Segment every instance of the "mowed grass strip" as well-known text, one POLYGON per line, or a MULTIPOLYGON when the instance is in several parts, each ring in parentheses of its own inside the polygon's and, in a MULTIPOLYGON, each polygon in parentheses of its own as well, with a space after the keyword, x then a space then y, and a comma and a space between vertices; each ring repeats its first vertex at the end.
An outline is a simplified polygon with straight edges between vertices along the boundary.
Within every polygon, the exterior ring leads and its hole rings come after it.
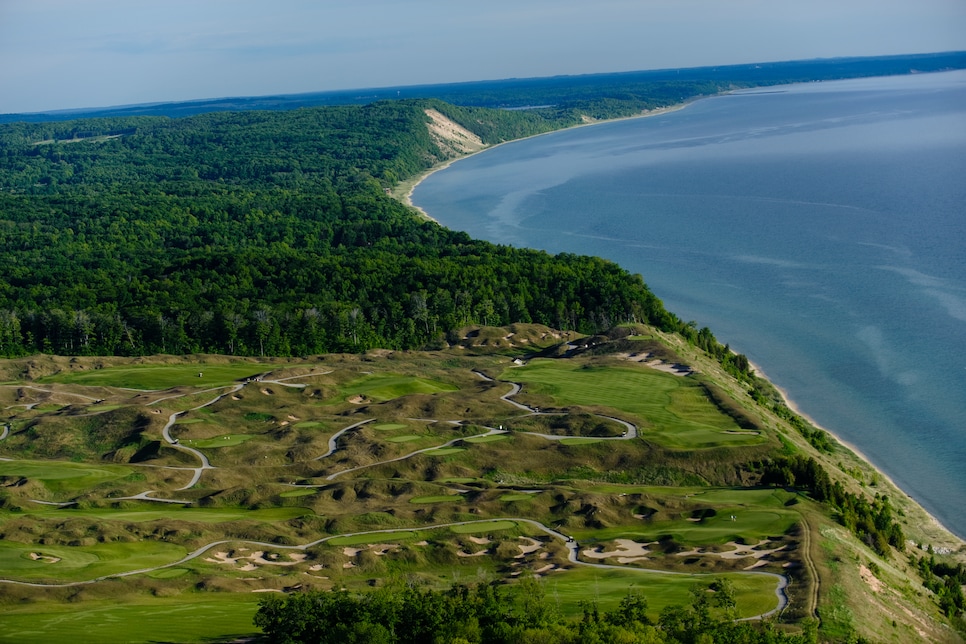
POLYGON ((415 504, 429 504, 451 502, 459 502, 463 500, 463 495, 456 494, 458 495, 432 495, 415 497, 411 498, 409 502, 415 504))
POLYGON ((449 528, 451 532, 458 534, 474 534, 504 530, 516 528, 519 526, 516 522, 508 520, 494 520, 490 521, 473 522, 466 524, 453 526, 449 528))
POLYGON ((734 586, 739 617, 749 617, 761 614, 777 607, 778 601, 775 591, 778 582, 776 578, 764 575, 749 575, 735 574, 709 575, 665 574, 655 571, 602 569, 579 566, 565 571, 548 573, 540 582, 548 596, 558 599, 563 613, 569 616, 579 615, 581 611, 580 603, 588 600, 588 589, 593 589, 593 596, 602 612, 614 610, 622 599, 630 592, 638 593, 647 599, 649 616, 655 621, 664 607, 678 605, 691 605, 690 590, 697 585, 706 586, 718 579, 728 579, 734 586))
POLYGON ((507 369, 500 375, 503 380, 524 383, 531 392, 552 396, 556 405, 565 406, 571 404, 608 407, 646 421, 647 426, 641 430, 645 438, 669 447, 687 449, 704 447, 759 444, 765 439, 757 435, 725 433, 742 430, 731 417, 723 413, 709 399, 700 384, 688 379, 641 367, 592 366, 573 361, 557 361, 537 359, 524 366, 507 369))
POLYGON ((288 507, 253 509, 235 508, 196 508, 173 505, 160 506, 156 503, 131 501, 127 503, 139 503, 143 507, 128 509, 98 508, 94 509, 59 508, 48 506, 30 507, 16 513, 0 512, 0 518, 29 515, 61 521, 76 519, 87 519, 95 521, 119 521, 137 523, 173 520, 214 524, 245 520, 268 523, 284 521, 312 514, 310 510, 303 508, 288 507))
POLYGON ((196 596, 184 594, 177 597, 146 600, 138 598, 124 602, 110 601, 85 602, 73 605, 60 602, 40 602, 25 606, 5 606, 0 619, 0 642, 15 644, 48 644, 52 642, 70 642, 74 644, 100 644, 104 642, 122 642, 133 644, 156 642, 201 642, 232 641, 240 637, 256 635, 259 631, 251 623, 258 606, 259 594, 205 594, 196 596))
POLYGON ((5 577, 20 580, 39 580, 76 581, 93 579, 98 577, 169 564, 182 558, 187 552, 183 547, 172 544, 152 541, 103 543, 89 546, 47 546, 0 541, 0 567, 5 577), (40 556, 35 559, 31 554, 40 556))
POLYGON ((411 376, 395 374, 378 374, 369 376, 349 382, 342 387, 341 396, 345 398, 359 395, 363 395, 373 400, 383 402, 411 394, 429 394, 455 391, 459 390, 456 386, 439 381, 411 376))
POLYGON ((47 488, 55 492, 81 491, 101 483, 129 476, 134 470, 126 466, 114 465, 93 465, 81 463, 20 460, 22 461, 0 461, 0 476, 15 476, 42 481, 47 488))
POLYGON ((119 366, 81 372, 61 373, 41 378, 37 382, 72 384, 154 390, 166 389, 177 386, 210 387, 225 386, 257 375, 272 368, 269 364, 240 363, 223 365, 189 364, 161 365, 137 365, 119 366))
POLYGON ((465 442, 474 444, 478 444, 494 442, 504 440, 511 438, 510 434, 488 434, 490 435, 472 437, 465 439, 465 442))
POLYGON ((397 541, 407 541, 416 538, 418 534, 416 531, 406 530, 401 530, 397 531, 359 534, 335 537, 326 541, 326 545, 339 546, 345 546, 364 545, 376 543, 385 543, 397 541))
POLYGON ((800 518, 796 512, 771 509, 726 507, 716 509, 716 515, 699 521, 690 521, 686 518, 651 522, 638 526, 616 526, 592 530, 571 530, 578 540, 598 543, 619 538, 632 539, 641 542, 656 541, 668 535, 679 543, 691 545, 722 545, 733 540, 742 540, 746 543, 754 543, 764 538, 781 536, 791 528, 800 518), (736 516, 734 521, 729 517, 736 516))

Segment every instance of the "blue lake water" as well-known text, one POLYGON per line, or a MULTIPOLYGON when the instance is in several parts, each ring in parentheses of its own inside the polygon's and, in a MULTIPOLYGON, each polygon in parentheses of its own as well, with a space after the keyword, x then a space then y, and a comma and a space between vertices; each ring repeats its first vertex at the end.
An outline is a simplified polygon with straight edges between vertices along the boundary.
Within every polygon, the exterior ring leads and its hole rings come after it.
POLYGON ((432 174, 415 189, 413 202, 447 227, 498 243, 602 256, 641 276, 672 312, 711 329, 719 339, 745 354, 811 418, 854 446, 953 531, 966 538, 966 72, 953 72, 796 85, 746 91, 700 100, 676 112, 573 129, 498 146, 432 174))

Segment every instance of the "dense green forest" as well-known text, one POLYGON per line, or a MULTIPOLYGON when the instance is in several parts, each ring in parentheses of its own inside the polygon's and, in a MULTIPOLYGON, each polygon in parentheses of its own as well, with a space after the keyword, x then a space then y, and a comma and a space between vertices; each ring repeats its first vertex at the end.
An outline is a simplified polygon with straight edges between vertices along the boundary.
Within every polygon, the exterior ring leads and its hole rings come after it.
POLYGON ((630 592, 615 610, 601 613, 593 601, 585 602, 581 619, 563 619, 541 585, 525 577, 512 597, 498 584, 482 584, 474 586, 455 585, 445 592, 407 586, 387 587, 358 596, 342 591, 291 594, 284 598, 273 596, 262 600, 254 621, 274 644, 321 643, 421 643, 434 642, 501 644, 526 644, 542 642, 585 644, 728 642, 748 644, 806 644, 818 641, 814 622, 806 624, 803 634, 792 635, 775 629, 771 624, 759 625, 735 621, 734 591, 727 581, 693 587, 691 606, 667 606, 655 623, 647 615, 647 598, 630 592))
POLYGON ((6 251, 0 286, 0 354, 139 354, 208 352, 247 355, 286 355, 385 348, 414 348, 441 343, 446 332, 471 323, 496 325, 531 321, 591 333, 630 319, 698 335, 666 310, 641 279, 600 258, 545 253, 479 242, 419 218, 385 193, 389 187, 436 164, 443 156, 426 127, 428 108, 437 109, 492 143, 574 124, 582 117, 578 110, 507 111, 456 107, 438 101, 422 100, 286 111, 214 113, 179 119, 139 117, 5 125, 0 130, 0 243, 6 251))

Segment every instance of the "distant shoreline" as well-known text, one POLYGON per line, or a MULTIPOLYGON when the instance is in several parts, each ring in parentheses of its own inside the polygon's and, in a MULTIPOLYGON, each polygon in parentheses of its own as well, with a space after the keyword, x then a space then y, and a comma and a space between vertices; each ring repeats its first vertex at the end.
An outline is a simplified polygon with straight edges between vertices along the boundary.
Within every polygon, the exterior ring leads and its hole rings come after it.
POLYGON ((456 162, 499 147, 511 143, 574 129, 627 120, 653 117, 681 110, 698 101, 715 95, 710 95, 693 98, 687 101, 629 116, 592 121, 550 131, 488 145, 477 151, 454 157, 438 163, 422 173, 417 175, 411 179, 400 182, 392 192, 392 196, 414 210, 427 219, 439 225, 443 225, 423 209, 412 202, 412 195, 416 188, 427 178, 436 172, 444 169, 456 162))
MULTIPOLYGON (((873 470, 880 479, 904 497, 918 509, 934 528, 940 530, 945 538, 955 541, 958 547, 966 546, 966 535, 961 536, 950 529, 903 488, 895 483, 893 479, 854 445, 844 440, 834 432, 822 426, 801 410, 787 392, 770 379, 758 365, 752 363, 751 366, 758 375, 769 382, 780 395, 786 406, 814 426, 828 433, 838 443, 873 470)), ((457 161, 470 157, 505 144, 573 129, 618 121, 643 118, 665 114, 683 109, 700 100, 730 93, 722 91, 720 94, 698 97, 670 106, 631 116, 590 122, 494 144, 477 151, 455 157, 439 163, 413 179, 399 184, 400 191, 393 196, 435 224, 443 225, 421 208, 413 204, 411 199, 416 187, 432 174, 448 167, 457 161)))

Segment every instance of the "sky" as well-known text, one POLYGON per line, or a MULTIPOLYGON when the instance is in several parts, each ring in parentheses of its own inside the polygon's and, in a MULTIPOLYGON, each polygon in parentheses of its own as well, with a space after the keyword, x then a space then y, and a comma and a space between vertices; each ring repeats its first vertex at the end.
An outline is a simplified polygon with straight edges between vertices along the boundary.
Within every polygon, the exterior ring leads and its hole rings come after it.
POLYGON ((509 0, 145 0, 0 0, 0 114, 237 96, 253 96, 350 89, 822 58, 966 50, 966 0, 509 0))

